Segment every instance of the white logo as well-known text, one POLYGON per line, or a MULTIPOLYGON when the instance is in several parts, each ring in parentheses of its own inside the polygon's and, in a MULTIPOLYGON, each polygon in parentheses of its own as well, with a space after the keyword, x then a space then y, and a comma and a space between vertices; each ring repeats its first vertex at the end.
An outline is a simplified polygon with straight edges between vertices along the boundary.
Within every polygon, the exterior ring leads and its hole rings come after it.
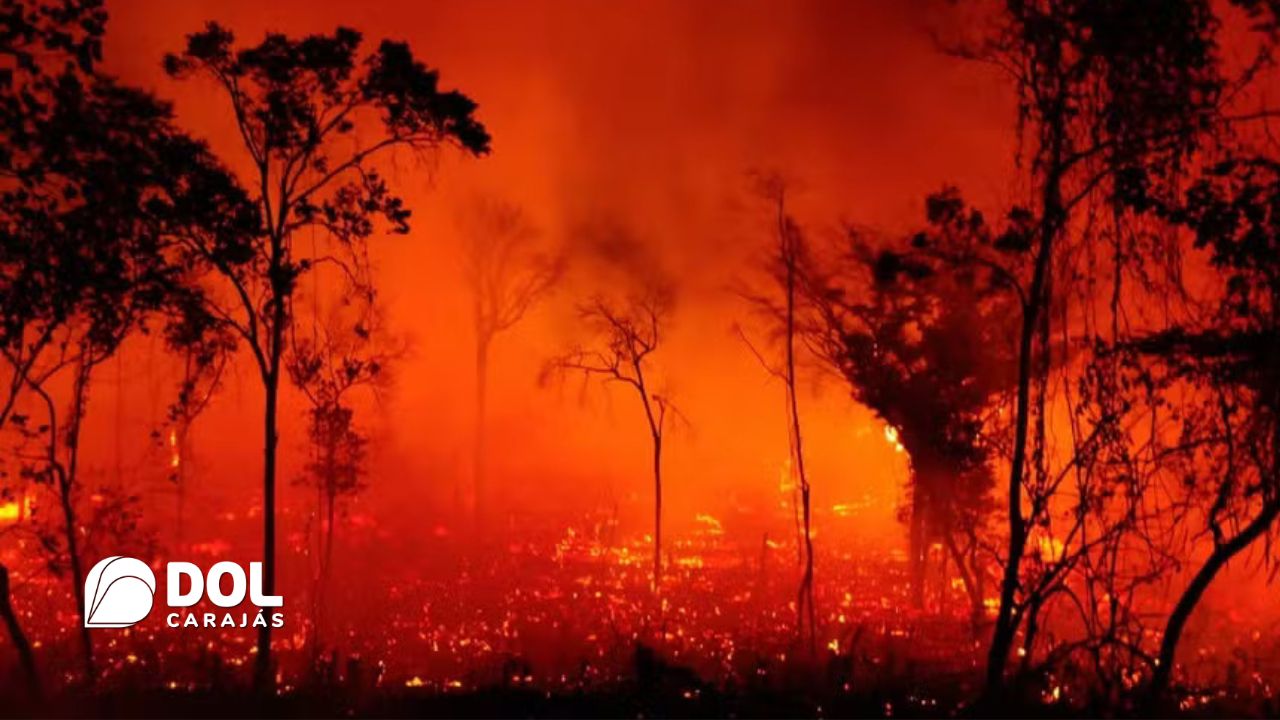
MULTIPOLYGON (((267 608, 283 607, 283 596, 264 594, 263 562, 250 562, 248 572, 236 562, 224 561, 215 563, 206 573, 193 563, 174 561, 166 565, 166 586, 167 604, 170 609, 184 609, 167 615, 166 624, 170 627, 284 627, 284 615, 280 612, 268 612, 267 608), (190 610, 206 597, 218 609, 235 609, 247 599, 257 610, 253 612, 198 612, 190 610)), ((154 574, 146 563, 130 557, 112 556, 97 562, 85 579, 84 625, 90 628, 128 628, 146 618, 152 609, 157 586, 154 574)))
POLYGON ((119 628, 132 626, 147 617, 151 610, 156 589, 156 580, 150 568, 140 560, 123 556, 112 556, 99 561, 91 570, 85 580, 84 593, 84 623, 87 628, 119 628))

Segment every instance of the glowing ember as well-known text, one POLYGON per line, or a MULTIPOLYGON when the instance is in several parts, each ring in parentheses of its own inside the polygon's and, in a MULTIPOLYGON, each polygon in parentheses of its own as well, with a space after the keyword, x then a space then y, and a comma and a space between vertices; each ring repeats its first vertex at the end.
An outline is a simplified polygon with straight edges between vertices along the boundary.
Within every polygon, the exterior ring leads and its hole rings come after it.
POLYGON ((14 523, 22 520, 30 515, 32 504, 32 497, 25 495, 17 499, 0 503, 0 523, 14 523))
POLYGON ((899 433, 897 429, 889 424, 884 427, 884 436, 886 441, 893 447, 895 452, 900 453, 905 452, 905 447, 899 442, 899 433))
POLYGON ((179 446, 177 430, 171 429, 168 436, 168 444, 170 451, 170 467, 176 469, 181 465, 181 458, 179 446))
POLYGON ((700 513, 695 516, 696 521, 706 526, 706 532, 713 535, 723 535, 723 528, 719 520, 711 515, 703 513, 700 513))
POLYGON ((1048 562, 1052 562, 1061 557, 1064 551, 1064 545, 1061 541, 1053 537, 1043 536, 1038 539, 1037 544, 1040 555, 1043 561, 1048 562))

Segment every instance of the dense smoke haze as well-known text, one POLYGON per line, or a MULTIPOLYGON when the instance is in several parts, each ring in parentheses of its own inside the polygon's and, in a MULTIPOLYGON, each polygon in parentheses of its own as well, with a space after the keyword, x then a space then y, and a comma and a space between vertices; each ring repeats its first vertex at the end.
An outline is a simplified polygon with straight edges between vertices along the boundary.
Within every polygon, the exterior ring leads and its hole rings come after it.
MULTIPOLYGON (((391 169, 413 183, 404 190, 414 213, 413 231, 375 248, 380 293, 387 302, 387 325, 408 340, 409 355, 394 367, 394 387, 368 417, 377 427, 370 491, 358 501, 362 510, 392 524, 406 509, 447 511, 456 485, 468 475, 473 365, 468 295, 461 277, 457 218, 476 194, 497 196, 522 205, 546 244, 572 247, 572 268, 551 302, 498 342, 492 393, 494 475, 512 493, 512 512, 581 511, 626 498, 642 500, 647 477, 634 471, 647 442, 627 396, 582 387, 576 380, 539 388, 538 374, 546 359, 575 337, 574 306, 582 296, 639 274, 664 273, 677 284, 679 310, 661 363, 689 425, 678 429, 671 452, 672 521, 689 523, 697 512, 772 511, 787 450, 780 387, 764 373, 731 329, 752 319, 733 289, 768 245, 768 206, 753 195, 749 172, 770 169, 794 178, 796 211, 816 236, 834 236, 845 219, 893 230, 919 219, 924 195, 952 181, 1000 201, 1002 172, 1013 161, 1008 135, 1010 100, 992 71, 947 60, 930 37, 930 14, 895 3, 836 6, 780 3, 737 6, 590 3, 322 4, 138 3, 114 6, 105 55, 110 70, 175 100, 180 118, 217 147, 235 132, 229 111, 203 92, 163 78, 159 58, 214 15, 247 39, 275 29, 315 33, 345 22, 372 37, 403 37, 442 70, 443 84, 465 88, 481 102, 480 116, 496 138, 493 155, 480 161, 442 157, 429 185, 415 166, 391 169), (631 250, 612 254, 580 236, 595 227, 628 234, 631 250)), ((843 388, 813 371, 806 382, 804 404, 813 425, 812 451, 819 506, 871 503, 858 527, 870 540, 898 544, 895 515, 906 468, 883 438, 883 425, 854 406, 843 388)), ((260 441, 254 423, 260 400, 239 361, 225 390, 208 412, 191 452, 199 464, 197 493, 216 505, 254 488, 260 441)), ((93 435, 122 448, 119 463, 130 469, 162 457, 147 446, 148 423, 169 391, 163 357, 145 366, 147 351, 137 347, 119 371, 128 390, 122 402, 103 394, 95 421, 119 428, 93 435)), ((284 413, 285 476, 296 469, 303 442, 301 410, 284 413)), ((111 445, 91 455, 104 473, 118 463, 111 445)), ((741 528, 752 544, 765 528, 741 528)))
POLYGON ((105 21, 93 0, 4 0, 0 21, 0 293, 5 402, 0 411, 0 689, 23 687, 21 712, 152 714, 210 700, 209 712, 282 714, 948 716, 997 713, 1270 715, 1280 711, 1275 535, 1280 525, 1280 320, 1280 179, 1275 104, 1280 5, 1276 0, 898 0, 767 2, 432 0, 105 0, 105 21), (163 586, 168 562, 234 562, 268 576, 245 610, 278 593, 288 620, 271 629, 165 626, 164 591, 142 624, 91 628, 103 558, 138 558, 163 586))

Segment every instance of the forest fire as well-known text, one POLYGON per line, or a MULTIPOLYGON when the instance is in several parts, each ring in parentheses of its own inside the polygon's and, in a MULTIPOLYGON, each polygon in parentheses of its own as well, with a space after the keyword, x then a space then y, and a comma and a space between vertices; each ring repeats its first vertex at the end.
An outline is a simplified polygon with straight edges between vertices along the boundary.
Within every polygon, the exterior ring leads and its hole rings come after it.
POLYGON ((21 521, 30 514, 31 506, 31 497, 24 495, 19 498, 0 503, 0 523, 16 523, 21 521))
POLYGON ((0 714, 71 716, 1257 716, 1280 715, 1280 557, 1280 146, 1276 132, 1280 2, 1265 0, 1016 0, 690 3, 458 2, 3 0, 0 24, 0 714))
POLYGON ((886 425, 884 429, 884 436, 887 443, 892 446, 895 452, 901 453, 905 451, 904 445, 900 444, 898 430, 892 426, 886 425))

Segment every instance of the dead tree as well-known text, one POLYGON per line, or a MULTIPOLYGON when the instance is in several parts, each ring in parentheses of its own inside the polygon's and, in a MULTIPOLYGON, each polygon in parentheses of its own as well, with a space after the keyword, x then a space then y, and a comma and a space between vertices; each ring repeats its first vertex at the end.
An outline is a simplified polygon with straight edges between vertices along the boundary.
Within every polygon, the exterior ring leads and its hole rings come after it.
POLYGON ((469 215, 460 223, 464 245, 464 275, 471 293, 475 351, 475 408, 473 442, 473 523, 480 530, 489 504, 486 469, 488 384, 490 353, 496 337, 519 323, 533 306, 545 297, 562 275, 565 263, 564 255, 545 252, 539 248, 539 234, 518 205, 492 198, 480 198, 474 204, 469 215))
POLYGON ((808 270, 809 254, 803 234, 786 207, 787 183, 777 175, 766 174, 758 177, 757 193, 770 205, 773 245, 763 265, 772 289, 765 292, 746 290, 742 294, 749 303, 769 320, 782 348, 782 363, 771 362, 741 333, 743 340, 768 373, 782 382, 785 388, 789 453, 796 476, 799 498, 800 556, 802 574, 797 593, 797 633, 802 640, 808 632, 810 654, 816 651, 816 613, 814 601, 814 555, 812 537, 811 488, 805 462, 802 427, 797 394, 797 354, 805 336, 812 331, 805 326, 805 279, 813 274, 808 270))
POLYGON ((658 349, 670 312, 670 296, 666 291, 654 289, 631 297, 624 303, 614 303, 599 295, 578 309, 581 320, 596 336, 595 346, 576 348, 550 362, 546 370, 559 373, 580 372, 586 378, 598 377, 607 383, 620 383, 631 388, 640 400, 652 446, 652 471, 654 491, 654 539, 652 587, 655 593, 660 591, 662 567, 662 514, 663 502, 662 451, 669 413, 678 414, 667 396, 654 391, 651 362, 653 353, 658 349))
POLYGON ((308 401, 307 422, 310 456, 298 483, 312 487, 316 493, 316 563, 312 597, 311 640, 313 662, 319 660, 321 634, 332 572, 336 527, 341 506, 363 490, 368 440, 358 427, 352 396, 362 389, 377 396, 388 382, 388 367, 402 354, 397 342, 384 332, 370 287, 356 287, 320 318, 320 298, 309 298, 316 309, 310 332, 301 337, 295 326, 286 367, 291 380, 308 401))

